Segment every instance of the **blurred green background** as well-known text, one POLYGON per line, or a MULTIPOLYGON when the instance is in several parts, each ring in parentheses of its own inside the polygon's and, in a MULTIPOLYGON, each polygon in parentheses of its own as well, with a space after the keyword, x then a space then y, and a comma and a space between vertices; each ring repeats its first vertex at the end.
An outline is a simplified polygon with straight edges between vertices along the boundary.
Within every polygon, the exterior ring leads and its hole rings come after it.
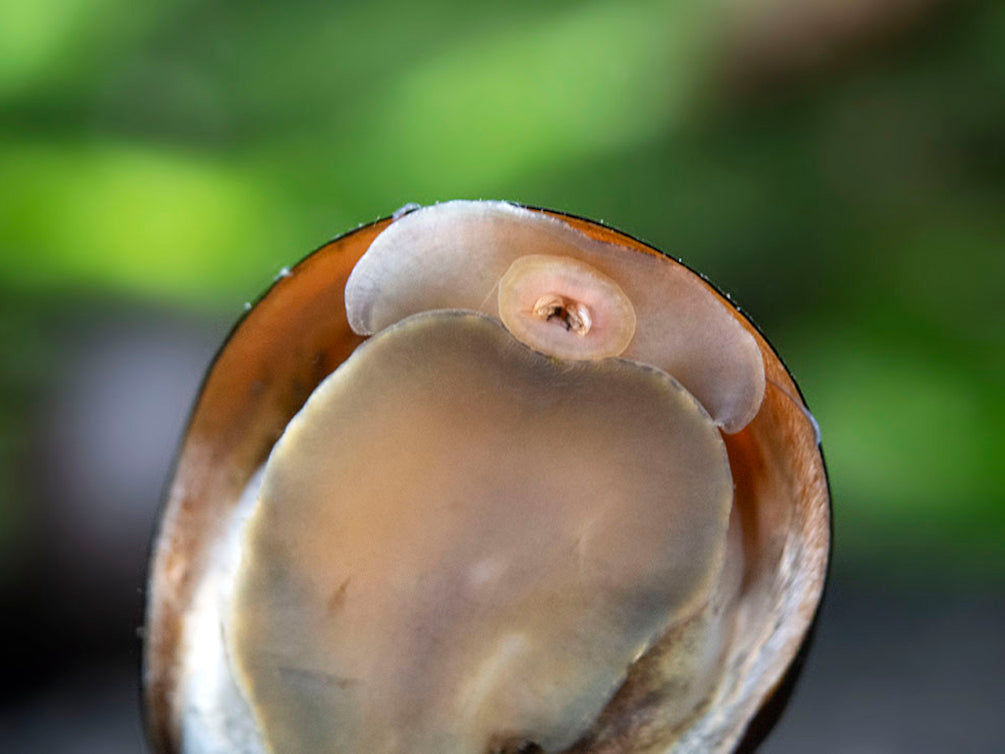
MULTIPOLYGON (((96 676, 115 694, 134 682, 144 562, 161 484, 201 372, 230 324, 282 268, 333 236, 409 203, 459 198, 503 198, 601 219, 682 258, 738 301, 784 356, 821 425, 835 501, 835 620, 855 633, 875 623, 909 628, 925 613, 963 615, 953 632, 931 634, 934 647, 999 635, 1003 625, 997 603, 1005 583, 1005 460, 1001 440, 1005 347, 1005 3, 925 0, 726 0, 713 4, 643 1, 465 3, 458 0, 349 2, 234 0, 0 0, 0 589, 12 632, 46 652, 12 650, 0 721, 12 731, 4 751, 132 751, 141 747, 131 695, 128 720, 92 730, 69 714, 96 676), (68 749, 43 734, 65 728, 68 749)), ((862 745, 815 751, 922 751, 878 734, 862 745)), ((1004 735, 997 715, 976 710, 988 739, 1004 735)), ((999 647, 983 670, 1004 668, 999 647)), ((919 680, 901 668, 903 687, 919 680)))

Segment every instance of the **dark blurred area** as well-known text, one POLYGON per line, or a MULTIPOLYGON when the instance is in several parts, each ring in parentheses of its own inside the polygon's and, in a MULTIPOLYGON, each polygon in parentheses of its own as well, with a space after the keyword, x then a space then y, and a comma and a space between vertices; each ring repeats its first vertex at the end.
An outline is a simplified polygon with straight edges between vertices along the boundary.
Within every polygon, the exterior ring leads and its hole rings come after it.
POLYGON ((783 354, 821 425, 834 496, 836 539, 831 583, 815 645, 788 711, 762 751, 871 754, 1005 751, 1005 455, 999 429, 1005 417, 1005 304, 1005 3, 925 0, 731 0, 721 3, 517 1, 504 4, 231 0, 11 0, 0 5, 0 592, 6 640, 0 653, 0 752, 127 752, 144 750, 138 678, 146 562, 162 488, 201 375, 230 325, 280 270, 328 238, 406 204, 454 198, 505 198, 600 219, 675 254, 733 295, 783 354))

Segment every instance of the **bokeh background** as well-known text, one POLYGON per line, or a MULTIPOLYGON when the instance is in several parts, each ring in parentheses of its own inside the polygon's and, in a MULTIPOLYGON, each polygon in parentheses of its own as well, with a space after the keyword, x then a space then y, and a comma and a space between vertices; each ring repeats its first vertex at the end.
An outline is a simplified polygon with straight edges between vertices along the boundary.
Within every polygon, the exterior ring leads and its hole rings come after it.
POLYGON ((1005 751, 1005 461, 1003 457, 1005 313, 1005 3, 934 0, 721 0, 717 3, 617 0, 534 2, 249 0, 0 0, 0 592, 4 639, 0 653, 0 752, 137 752, 145 750, 137 698, 145 562, 165 475, 202 372, 230 325, 281 269, 336 234, 405 205, 454 198, 506 198, 601 219, 676 254, 732 294, 783 353, 821 424, 834 495, 836 539, 831 585, 815 647, 790 708, 763 751, 850 754, 1005 751))

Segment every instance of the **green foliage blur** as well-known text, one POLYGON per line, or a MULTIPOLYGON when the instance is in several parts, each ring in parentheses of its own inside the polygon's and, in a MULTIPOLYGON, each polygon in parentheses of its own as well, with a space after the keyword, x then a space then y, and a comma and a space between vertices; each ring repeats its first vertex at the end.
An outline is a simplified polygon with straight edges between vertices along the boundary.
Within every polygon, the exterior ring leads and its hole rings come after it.
POLYGON ((779 11, 793 2, 705 3, 615 0, 501 3, 289 0, 9 0, 0 4, 0 390, 0 550, 19 526, 17 448, 26 430, 21 397, 41 374, 59 368, 59 352, 39 336, 39 322, 54 312, 79 312, 104 295, 144 301, 209 317, 237 317, 281 269, 333 236, 411 202, 497 197, 601 219, 682 258, 733 296, 780 349, 820 423, 834 492, 838 566, 927 576, 963 572, 997 580, 1005 574, 1005 458, 1002 449, 1005 244, 1005 3, 904 2, 902 15, 854 30, 799 25, 779 11), (815 55, 799 49, 810 36, 815 55))

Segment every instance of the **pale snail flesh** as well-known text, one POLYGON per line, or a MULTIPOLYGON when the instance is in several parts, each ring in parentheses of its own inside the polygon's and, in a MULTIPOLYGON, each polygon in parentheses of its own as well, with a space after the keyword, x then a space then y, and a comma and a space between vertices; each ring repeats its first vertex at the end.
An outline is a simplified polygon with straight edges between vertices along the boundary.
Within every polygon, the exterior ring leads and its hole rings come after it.
POLYGON ((236 329, 208 376, 182 448, 154 556, 148 607, 145 683, 151 738, 165 752, 354 752, 464 754, 535 752, 728 752, 752 744, 808 634, 822 594, 830 544, 828 489, 814 424, 781 362, 749 322, 698 275, 627 236, 583 220, 498 202, 448 202, 366 226, 319 250, 276 284, 236 329))

